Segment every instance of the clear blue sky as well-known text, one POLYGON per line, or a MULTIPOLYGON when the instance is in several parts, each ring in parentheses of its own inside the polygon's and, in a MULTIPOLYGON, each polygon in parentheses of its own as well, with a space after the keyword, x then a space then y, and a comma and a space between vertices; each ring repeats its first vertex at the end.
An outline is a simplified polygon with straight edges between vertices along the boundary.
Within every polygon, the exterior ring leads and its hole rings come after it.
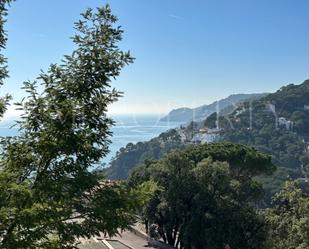
POLYGON ((125 97, 110 109, 116 113, 161 113, 180 106, 196 106, 214 101, 233 93, 245 93, 273 91, 287 83, 300 83, 309 77, 309 13, 309 0, 191 0, 112 0, 108 1, 88 0, 17 0, 10 9, 9 20, 6 27, 10 36, 6 52, 9 61, 10 77, 0 92, 11 92, 17 101, 25 94, 19 89, 23 80, 34 79, 38 74, 40 69, 46 69, 50 63, 59 62, 63 54, 70 53, 73 47, 69 37, 74 33, 73 22, 79 18, 79 13, 87 7, 93 7, 109 3, 113 11, 119 18, 119 23, 125 31, 122 48, 130 49, 136 60, 134 64, 125 69, 115 85, 118 89, 125 92, 125 97))

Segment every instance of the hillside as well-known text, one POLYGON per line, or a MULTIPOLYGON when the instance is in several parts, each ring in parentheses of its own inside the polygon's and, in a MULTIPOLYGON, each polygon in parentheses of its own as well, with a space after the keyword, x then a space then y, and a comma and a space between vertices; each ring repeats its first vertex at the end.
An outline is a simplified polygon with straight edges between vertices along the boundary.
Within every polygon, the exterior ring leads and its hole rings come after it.
POLYGON ((221 139, 225 140, 229 140, 240 143, 251 144, 266 152, 273 154, 274 159, 279 164, 289 168, 294 168, 301 163, 300 156, 304 154, 305 146, 308 142, 309 134, 309 81, 305 81, 302 85, 290 85, 283 87, 278 91, 252 103, 246 102, 240 104, 238 108, 229 114, 218 118, 216 114, 213 114, 206 119, 204 126, 209 128, 219 126, 222 130, 221 134, 221 139))
POLYGON ((199 107, 195 108, 189 108, 185 107, 176 109, 171 111, 168 115, 162 118, 161 121, 172 121, 181 122, 200 121, 205 119, 214 112, 220 111, 230 106, 234 106, 241 102, 251 99, 250 100, 258 99, 267 95, 266 93, 259 93, 257 94, 235 94, 231 95, 226 98, 216 101, 208 105, 203 105, 199 107))
MULTIPOLYGON (((114 179, 126 179, 131 169, 142 163, 147 159, 158 159, 171 150, 179 148, 183 148, 190 144, 198 142, 199 140, 208 141, 208 142, 213 140, 213 135, 207 136, 198 136, 198 130, 202 128, 203 122, 199 121, 200 122, 192 122, 185 127, 170 130, 161 134, 157 137, 145 142, 140 142, 136 144, 129 143, 126 147, 120 149, 111 162, 110 167, 105 170, 109 178, 114 179)), ((201 114, 211 110, 215 111, 218 103, 220 103, 220 113, 225 114, 232 112, 243 99, 255 99, 266 95, 264 94, 239 94, 235 95, 232 95, 225 99, 217 101, 210 105, 197 108, 201 114)), ((182 111, 186 112, 188 108, 183 108, 182 111)))
POLYGON ((213 114, 206 119, 204 126, 210 128, 219 126, 221 130, 220 135, 220 139, 233 142, 252 145, 261 151, 265 152, 272 155, 273 161, 280 168, 272 179, 264 179, 266 183, 273 187, 280 184, 286 177, 298 178, 301 182, 306 183, 305 179, 309 166, 309 153, 308 149, 309 141, 309 80, 308 80, 299 85, 290 85, 283 87, 278 91, 252 103, 246 102, 240 104, 238 108, 229 114, 218 118, 216 114, 213 114))
POLYGON ((187 126, 170 130, 149 141, 135 144, 129 144, 124 148, 119 151, 114 159, 106 170, 108 177, 114 179, 126 179, 131 169, 142 163, 147 159, 157 159, 161 157, 172 149, 183 148, 191 144, 202 143, 207 143, 222 140, 251 145, 264 152, 272 155, 273 162, 279 167, 274 176, 262 178, 268 193, 267 198, 279 189, 283 181, 290 177, 305 182, 304 178, 309 167, 308 140, 309 142, 309 81, 305 81, 302 85, 290 85, 283 87, 276 92, 263 97, 261 99, 239 103, 234 110, 227 107, 221 111, 219 115, 215 113, 211 115, 204 121, 196 122, 192 122, 187 126))

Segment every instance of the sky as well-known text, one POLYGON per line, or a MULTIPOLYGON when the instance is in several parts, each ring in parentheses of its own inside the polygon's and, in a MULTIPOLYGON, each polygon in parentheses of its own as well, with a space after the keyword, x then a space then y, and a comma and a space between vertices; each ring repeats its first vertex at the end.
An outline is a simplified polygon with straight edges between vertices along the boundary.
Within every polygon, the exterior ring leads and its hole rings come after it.
MULTIPOLYGON (((182 0, 33 0, 17 0, 10 8, 6 27, 9 38, 5 53, 9 61, 10 77, 1 89, 1 93, 11 93, 16 102, 26 95, 21 88, 23 80, 35 80, 41 70, 46 70, 50 63, 58 63, 65 54, 70 54, 74 47, 69 37, 74 34, 73 23, 79 19, 79 13, 89 7, 101 6, 107 3, 111 6, 113 13, 119 17, 119 23, 125 31, 120 47, 125 50, 129 50, 136 59, 134 63, 123 70, 122 75, 112 84, 119 90, 124 91, 124 96, 109 109, 111 114, 128 114, 165 113, 177 107, 194 107, 212 102, 232 94, 242 93, 272 92, 284 85, 292 83, 299 84, 309 77, 309 17, 308 13, 309 1, 304 0, 182 0)), ((8 115, 14 113, 10 107, 8 115)))

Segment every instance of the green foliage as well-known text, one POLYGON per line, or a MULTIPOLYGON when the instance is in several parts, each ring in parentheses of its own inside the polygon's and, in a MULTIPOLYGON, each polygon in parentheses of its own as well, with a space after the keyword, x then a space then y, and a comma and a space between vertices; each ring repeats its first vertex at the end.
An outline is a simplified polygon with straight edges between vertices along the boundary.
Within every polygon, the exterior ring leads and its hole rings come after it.
POLYGON ((134 186, 149 180, 156 181, 160 189, 156 191, 143 212, 145 222, 151 228, 156 227, 156 231, 165 242, 177 248, 222 248, 223 244, 228 244, 233 248, 261 248, 265 237, 266 230, 262 217, 255 211, 254 206, 261 198, 263 194, 263 190, 260 184, 253 179, 258 175, 272 173, 274 168, 269 157, 250 147, 229 143, 217 143, 207 145, 193 146, 181 151, 175 151, 168 154, 159 161, 147 161, 145 165, 134 169, 129 179, 129 184, 134 186))
MULTIPOLYGON (((4 26, 6 21, 7 11, 7 5, 14 1, 12 0, 1 0, 0 3, 0 85, 2 85, 5 78, 8 77, 8 72, 6 62, 7 64, 7 59, 3 56, 2 51, 5 48, 7 39, 5 29, 4 31, 4 26)), ((8 101, 12 98, 8 95, 4 96, 5 97, 0 98, 0 117, 2 116, 5 111, 8 104, 8 101)))
POLYGON ((66 55, 60 65, 52 64, 47 72, 42 72, 35 82, 24 82, 24 88, 28 94, 28 98, 18 105, 25 112, 20 123, 21 131, 20 136, 6 141, 0 161, 0 234, 0 247, 5 249, 26 248, 72 248, 76 237, 89 237, 102 231, 111 235, 117 233, 117 229, 127 227, 133 219, 132 211, 136 209, 135 195, 121 183, 115 184, 99 182, 96 174, 88 171, 89 167, 100 162, 108 151, 110 128, 113 123, 106 115, 108 105, 115 101, 120 95, 115 89, 111 89, 111 81, 117 77, 125 65, 132 63, 133 59, 129 53, 121 51, 117 46, 122 37, 123 30, 116 26, 117 18, 111 13, 111 9, 108 6, 94 10, 89 9, 82 14, 82 19, 75 23, 76 35, 72 38, 77 49, 70 55, 66 55), (38 85, 44 90, 38 92, 38 85))
POLYGON ((289 181, 285 183, 284 187, 274 198, 274 208, 266 210, 265 215, 268 223, 270 227, 269 231, 268 248, 275 249, 283 248, 290 249, 302 249, 309 248, 309 196, 300 189, 296 182, 289 181))
POLYGON ((134 186, 135 187, 131 189, 131 193, 134 197, 135 203, 137 206, 142 208, 146 206, 149 202, 153 196, 155 192, 159 191, 160 189, 155 181, 151 180, 150 181, 146 181, 138 185, 134 186))
POLYGON ((271 206, 273 196, 282 189, 283 185, 286 180, 290 179, 291 176, 293 176, 294 172, 293 170, 282 167, 278 167, 276 171, 271 175, 265 176, 267 175, 262 175, 255 178, 257 181, 262 183, 264 190, 264 196, 263 201, 264 202, 260 203, 259 207, 263 208, 271 206))
POLYGON ((205 158, 210 157, 217 161, 228 161, 230 165, 231 169, 237 177, 245 178, 253 175, 268 174, 272 174, 275 170, 275 166, 272 164, 270 156, 263 154, 253 147, 249 146, 245 146, 240 144, 236 144, 228 142, 222 142, 220 143, 205 144, 200 146, 193 146, 189 147, 186 151, 188 157, 196 163, 200 161, 205 158))
MULTIPOLYGON (((0 51, 5 48, 7 39, 5 29, 4 31, 4 27, 6 19, 5 19, 7 15, 7 4, 11 2, 12 1, 4 0, 0 2, 0 51)), ((1 64, 0 71, 0 83, 3 84, 3 79, 7 77, 7 69, 5 63, 6 65, 6 60, 2 54, 0 56, 0 66, 1 64)))

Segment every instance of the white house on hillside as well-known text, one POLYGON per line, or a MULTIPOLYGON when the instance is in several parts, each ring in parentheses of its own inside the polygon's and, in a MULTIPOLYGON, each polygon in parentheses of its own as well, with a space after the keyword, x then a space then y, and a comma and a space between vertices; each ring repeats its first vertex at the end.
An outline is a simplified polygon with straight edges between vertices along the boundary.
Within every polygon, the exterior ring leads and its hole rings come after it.
POLYGON ((290 131, 292 131, 294 126, 294 125, 293 121, 287 120, 286 118, 282 117, 281 117, 278 119, 278 123, 279 127, 283 127, 290 131))

